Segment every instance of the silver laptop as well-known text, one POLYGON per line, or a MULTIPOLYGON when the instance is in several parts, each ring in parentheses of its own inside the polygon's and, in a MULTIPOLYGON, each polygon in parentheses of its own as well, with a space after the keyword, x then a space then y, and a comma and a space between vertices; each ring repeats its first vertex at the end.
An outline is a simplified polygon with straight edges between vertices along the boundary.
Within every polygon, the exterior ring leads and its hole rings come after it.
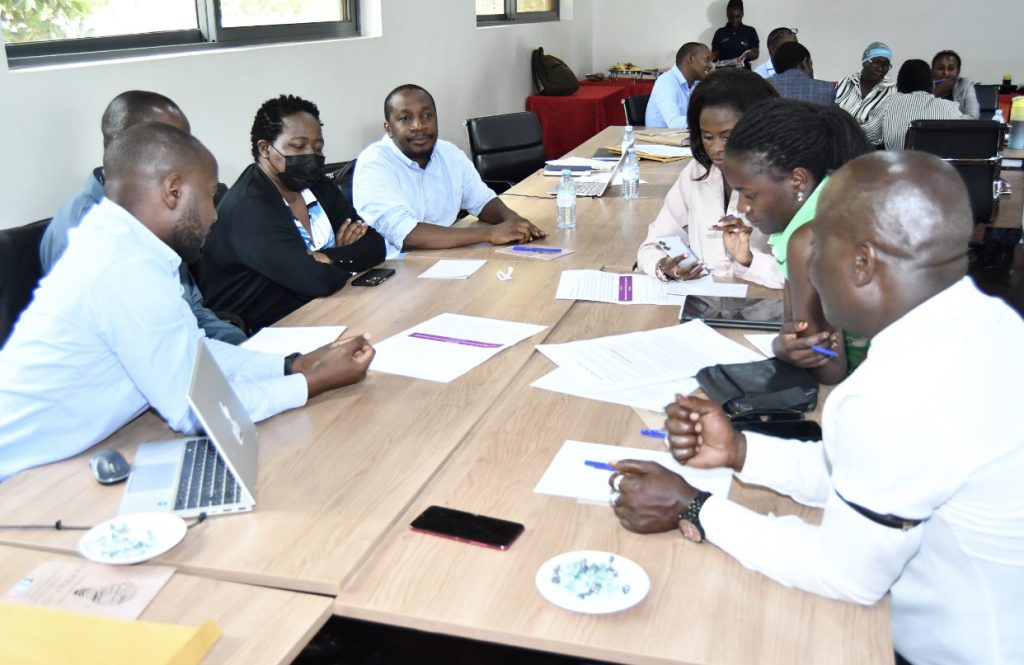
POLYGON ((193 517, 203 513, 210 515, 250 511, 255 505, 258 449, 256 428, 205 343, 199 342, 187 398, 193 410, 207 433, 207 437, 195 437, 145 443, 139 446, 119 514, 154 511, 171 512, 182 517, 193 517))
MULTIPOLYGON (((593 197, 597 198, 603 196, 610 186, 616 175, 621 169, 626 157, 626 153, 623 153, 620 157, 611 171, 607 180, 603 181, 579 182, 575 182, 576 193, 578 197, 593 197)), ((557 194, 557 188, 548 191, 549 194, 557 194)))

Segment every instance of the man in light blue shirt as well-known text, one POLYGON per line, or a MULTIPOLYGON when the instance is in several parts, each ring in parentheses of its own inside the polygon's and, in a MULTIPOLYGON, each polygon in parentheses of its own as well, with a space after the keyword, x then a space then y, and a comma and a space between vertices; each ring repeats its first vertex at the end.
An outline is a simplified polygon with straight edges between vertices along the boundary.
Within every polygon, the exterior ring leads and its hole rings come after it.
POLYGON ((766 79, 776 75, 777 71, 774 65, 773 59, 777 51, 783 44, 798 41, 797 35, 798 31, 797 28, 779 27, 772 30, 769 34, 767 40, 767 44, 769 55, 768 59, 754 70, 757 74, 766 79))
MULTIPOLYGON (((109 103, 102 117, 101 128, 105 148, 120 133, 132 126, 145 122, 161 122, 190 133, 189 121, 175 102, 160 94, 147 91, 132 90, 120 94, 109 103)), ((97 167, 87 178, 81 190, 61 207, 47 227, 40 244, 40 256, 43 274, 48 274, 67 247, 69 230, 78 226, 91 208, 100 202, 104 195, 104 177, 102 168, 97 167)), ((178 274, 183 287, 183 296, 189 304, 201 327, 209 337, 234 344, 240 344, 247 336, 240 328, 220 318, 204 304, 203 297, 187 266, 183 263, 178 274)))
POLYGON ((390 257, 399 250, 455 248, 484 242, 495 244, 520 243, 546 237, 546 233, 510 209, 484 184, 467 156, 453 144, 439 139, 435 104, 431 94, 417 85, 407 84, 394 89, 385 99, 385 137, 365 149, 357 159, 353 182, 353 202, 361 217, 386 238, 390 257), (451 229, 460 209, 464 209, 485 223, 451 229))
POLYGON ((682 45, 676 55, 676 64, 657 78, 648 103, 645 119, 645 126, 652 127, 687 128, 687 109, 692 91, 699 81, 704 79, 712 71, 712 58, 710 49, 704 44, 693 42, 682 45))
POLYGON ((0 354, 0 481, 26 468, 70 457, 102 440, 150 406, 173 428, 182 432, 193 432, 200 426, 185 399, 198 344, 206 342, 253 420, 262 420, 284 410, 303 405, 310 396, 363 379, 374 352, 363 337, 335 342, 304 356, 292 357, 256 352, 214 340, 206 340, 182 294, 178 271, 182 260, 197 256, 216 215, 212 199, 218 185, 216 160, 198 140, 173 126, 146 122, 124 131, 104 152, 107 197, 91 209, 77 228, 70 230, 68 247, 60 261, 43 280, 0 354))

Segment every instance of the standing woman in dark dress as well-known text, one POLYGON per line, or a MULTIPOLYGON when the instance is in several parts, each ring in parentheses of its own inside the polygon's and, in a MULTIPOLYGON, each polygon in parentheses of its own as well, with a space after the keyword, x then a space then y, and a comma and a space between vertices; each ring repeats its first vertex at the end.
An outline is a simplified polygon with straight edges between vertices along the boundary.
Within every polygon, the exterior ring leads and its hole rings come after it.
POLYGON ((759 39, 755 29, 742 23, 744 8, 742 0, 729 0, 727 7, 727 24, 716 31, 712 41, 712 55, 714 61, 729 61, 743 56, 743 67, 750 69, 750 62, 759 58, 759 39))
POLYGON ((218 219, 207 238, 197 276, 210 306, 238 313, 253 331, 271 324, 315 298, 328 296, 344 286, 351 275, 380 263, 385 257, 384 238, 357 218, 357 213, 340 189, 322 174, 324 165, 322 125, 317 105, 298 97, 283 95, 265 102, 256 114, 251 131, 251 147, 254 163, 245 169, 218 206, 218 219))

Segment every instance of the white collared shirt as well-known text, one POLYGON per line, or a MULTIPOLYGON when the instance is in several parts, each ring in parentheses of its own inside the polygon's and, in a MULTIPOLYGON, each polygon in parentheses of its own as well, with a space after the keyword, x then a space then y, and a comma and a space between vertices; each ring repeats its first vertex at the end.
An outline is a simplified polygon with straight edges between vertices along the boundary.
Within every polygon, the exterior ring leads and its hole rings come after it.
POLYGON ((388 257, 402 248, 407 235, 421 222, 448 227, 454 224, 461 208, 476 216, 496 195, 483 182, 469 158, 454 144, 438 139, 425 169, 404 154, 386 134, 381 140, 365 148, 357 159, 353 182, 353 203, 362 218, 388 240, 388 257))
POLYGON ((823 444, 796 442, 748 434, 748 452, 741 479, 785 492, 802 503, 825 507, 819 527, 792 517, 762 516, 718 496, 710 498, 699 515, 709 539, 745 565, 782 583, 833 598, 868 604, 891 592, 895 649, 916 665, 944 663, 1024 663, 1024 519, 1024 416, 1018 386, 1024 371, 1024 322, 1004 303, 984 295, 966 277, 897 320, 873 338, 867 360, 830 394, 823 411, 823 444), (882 526, 858 514, 836 494, 876 513, 926 521, 909 531, 882 526))
POLYGON ((21 316, 7 344, 0 351, 0 481, 21 470, 73 456, 107 437, 148 407, 153 407, 175 431, 194 432, 199 425, 186 399, 196 348, 204 339, 252 418, 257 421, 306 402, 308 388, 302 375, 284 377, 282 356, 251 351, 205 337, 183 296, 178 274, 180 257, 122 207, 105 198, 88 213, 78 228, 70 230, 68 249, 37 288, 30 306, 21 316))

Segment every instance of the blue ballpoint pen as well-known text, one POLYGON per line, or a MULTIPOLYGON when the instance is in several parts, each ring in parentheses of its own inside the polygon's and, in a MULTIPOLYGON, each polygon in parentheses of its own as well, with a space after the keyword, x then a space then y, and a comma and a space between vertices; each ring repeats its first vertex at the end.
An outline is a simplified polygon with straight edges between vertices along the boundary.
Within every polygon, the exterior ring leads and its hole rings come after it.
POLYGON ((639 431, 642 435, 654 438, 662 439, 667 435, 666 431, 655 429, 644 428, 639 431))
POLYGON ((825 348, 817 345, 812 345, 810 348, 816 352, 829 357, 834 358, 838 357, 838 353, 830 349, 825 348))
POLYGON ((560 248, 544 247, 539 246, 535 247, 525 246, 514 246, 511 248, 513 251, 528 252, 551 253, 559 253, 563 251, 560 248))
POLYGON ((609 464, 602 462, 590 460, 585 460, 585 465, 597 469, 611 471, 615 471, 615 468, 609 464))

